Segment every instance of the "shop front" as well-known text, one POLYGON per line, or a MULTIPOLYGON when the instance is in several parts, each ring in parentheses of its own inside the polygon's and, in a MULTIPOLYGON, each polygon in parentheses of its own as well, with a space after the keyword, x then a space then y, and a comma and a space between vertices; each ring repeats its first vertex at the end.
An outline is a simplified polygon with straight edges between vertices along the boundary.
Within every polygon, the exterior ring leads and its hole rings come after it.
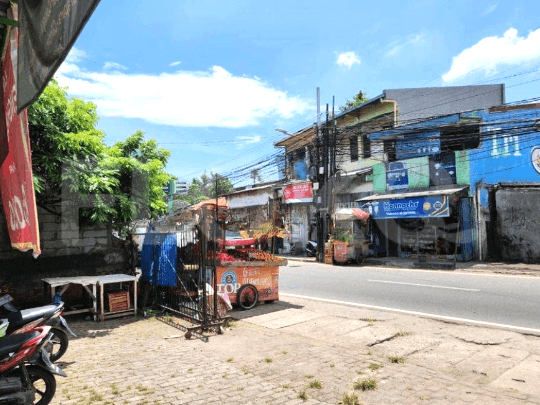
POLYGON ((313 198, 313 188, 311 182, 303 182, 286 185, 283 189, 282 194, 283 203, 285 206, 286 217, 285 224, 285 231, 286 237, 284 243, 285 251, 293 250, 297 253, 303 251, 307 243, 312 232, 311 225, 311 219, 314 215, 313 198))
POLYGON ((370 213, 375 224, 374 229, 378 229, 382 234, 388 256, 426 260, 432 259, 468 261, 472 259, 472 242, 473 234, 471 200, 468 196, 467 187, 441 189, 395 194, 374 195, 357 200, 360 208, 370 213))

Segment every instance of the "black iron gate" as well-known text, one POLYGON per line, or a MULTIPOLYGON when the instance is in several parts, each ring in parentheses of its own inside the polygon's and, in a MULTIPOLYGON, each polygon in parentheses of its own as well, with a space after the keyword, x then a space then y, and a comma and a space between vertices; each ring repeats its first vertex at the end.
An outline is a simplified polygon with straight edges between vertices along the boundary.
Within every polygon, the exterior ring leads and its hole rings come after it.
POLYGON ((169 266, 174 273, 172 277, 174 281, 166 283, 155 280, 149 280, 154 293, 154 305, 161 309, 161 313, 157 318, 186 331, 186 337, 190 337, 193 331, 202 331, 215 328, 218 333, 223 333, 222 325, 226 319, 227 306, 222 298, 218 296, 216 285, 216 270, 215 253, 217 249, 216 242, 219 230, 219 222, 209 214, 207 209, 203 207, 198 224, 183 224, 176 233, 176 256, 175 263, 171 263, 171 259, 164 256, 158 248, 154 249, 158 257, 154 257, 153 264, 165 267, 169 266), (175 315, 191 322, 194 326, 185 326, 172 321, 171 315, 175 315))

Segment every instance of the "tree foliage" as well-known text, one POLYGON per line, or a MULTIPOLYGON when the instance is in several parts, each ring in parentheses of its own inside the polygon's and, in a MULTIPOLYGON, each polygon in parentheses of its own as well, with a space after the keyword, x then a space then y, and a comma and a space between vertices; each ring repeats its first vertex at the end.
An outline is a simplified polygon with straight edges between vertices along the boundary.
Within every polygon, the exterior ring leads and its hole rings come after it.
POLYGON ((363 91, 359 91, 353 98, 352 100, 347 99, 345 104, 340 106, 339 109, 343 112, 349 110, 358 106, 369 100, 367 96, 363 91))
POLYGON ((92 223, 112 223, 116 229, 120 229, 137 218, 155 216, 166 212, 167 207, 163 199, 164 194, 162 188, 172 178, 163 170, 171 153, 164 149, 158 148, 155 140, 144 141, 143 131, 138 131, 123 142, 119 142, 109 148, 104 142, 105 134, 96 128, 98 117, 95 104, 75 98, 67 98, 65 89, 61 88, 56 81, 52 80, 37 101, 28 109, 34 180, 38 205, 52 210, 63 199, 68 198, 79 201, 74 204, 84 209, 76 215, 82 214, 82 218, 92 223))
POLYGON ((206 199, 215 198, 224 194, 226 194, 232 191, 233 187, 228 178, 216 173, 216 174, 211 172, 208 176, 205 171, 200 178, 193 178, 192 182, 189 185, 187 193, 176 197, 178 200, 183 201, 191 205, 197 204, 197 203, 206 199))

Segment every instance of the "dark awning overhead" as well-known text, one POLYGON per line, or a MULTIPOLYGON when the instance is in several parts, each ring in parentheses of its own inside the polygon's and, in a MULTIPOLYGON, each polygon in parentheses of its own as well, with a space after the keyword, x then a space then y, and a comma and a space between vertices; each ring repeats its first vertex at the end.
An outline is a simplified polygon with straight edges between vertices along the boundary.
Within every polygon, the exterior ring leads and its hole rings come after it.
POLYGON ((426 190, 422 191, 402 193, 396 194, 383 194, 373 195, 356 200, 356 201, 361 202, 366 202, 379 200, 398 199, 403 199, 416 197, 448 195, 458 193, 468 188, 468 186, 464 186, 466 187, 461 187, 445 189, 426 190))
POLYGON ((18 2, 19 12, 19 44, 18 55, 17 108, 19 113, 37 99, 49 81, 66 57, 100 0, 75 0, 59 2, 55 1, 25 0, 18 2))

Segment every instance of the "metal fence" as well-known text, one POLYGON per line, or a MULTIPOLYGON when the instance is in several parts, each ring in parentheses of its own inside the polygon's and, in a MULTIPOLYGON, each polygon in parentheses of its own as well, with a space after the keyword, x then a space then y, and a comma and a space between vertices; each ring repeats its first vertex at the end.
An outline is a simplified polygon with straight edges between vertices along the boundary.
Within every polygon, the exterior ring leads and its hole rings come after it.
MULTIPOLYGON (((214 327, 219 328, 226 317, 226 307, 215 292, 216 288, 215 244, 217 224, 214 218, 208 215, 204 208, 199 223, 192 226, 185 226, 175 234, 173 238, 166 239, 153 237, 160 245, 152 244, 152 261, 146 267, 154 267, 146 278, 154 293, 154 304, 165 312, 189 320, 195 326, 186 328, 188 334, 195 330, 204 330, 214 327), (174 239, 174 250, 169 246, 174 239)), ((148 251, 145 256, 150 256, 148 251)), ((143 270, 143 281, 145 275, 143 270)))

